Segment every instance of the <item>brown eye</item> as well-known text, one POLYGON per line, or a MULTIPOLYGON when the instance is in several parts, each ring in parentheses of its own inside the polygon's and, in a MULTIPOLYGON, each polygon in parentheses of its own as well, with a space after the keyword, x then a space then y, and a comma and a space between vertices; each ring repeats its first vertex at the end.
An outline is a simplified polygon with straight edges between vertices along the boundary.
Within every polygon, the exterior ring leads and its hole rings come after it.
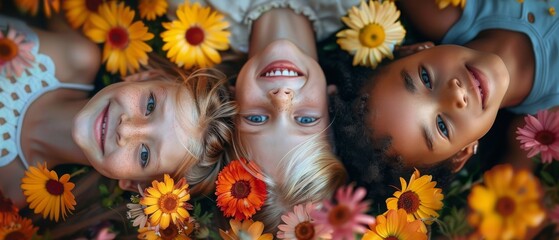
POLYGON ((152 93, 151 92, 147 102, 146 107, 146 111, 145 116, 147 116, 151 114, 155 109, 156 106, 155 99, 152 93))

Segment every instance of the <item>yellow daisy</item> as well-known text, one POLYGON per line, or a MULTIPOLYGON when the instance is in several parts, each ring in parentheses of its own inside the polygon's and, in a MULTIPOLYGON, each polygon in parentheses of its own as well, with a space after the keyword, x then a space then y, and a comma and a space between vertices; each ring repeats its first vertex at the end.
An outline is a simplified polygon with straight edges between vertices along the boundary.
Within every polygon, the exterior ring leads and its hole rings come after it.
POLYGON ((78 28, 85 24, 89 18, 93 13, 97 13, 100 5, 106 1, 104 0, 65 0, 62 7, 65 11, 66 17, 70 25, 74 28, 78 28))
POLYGON ((432 222, 428 220, 440 216, 436 211, 440 210, 443 206, 442 199, 444 197, 440 188, 435 188, 437 181, 432 181, 432 176, 428 175, 420 176, 420 172, 416 169, 412 175, 408 185, 403 178, 400 178, 401 185, 402 187, 400 191, 396 191, 393 195, 395 197, 388 198, 386 201, 388 209, 403 209, 407 212, 409 222, 416 219, 421 220, 429 224, 432 222))
POLYGON ((525 234, 528 227, 536 227, 545 219, 545 213, 540 206, 539 202, 541 197, 539 181, 529 171, 525 170, 515 171, 510 164, 498 165, 483 174, 484 185, 475 185, 468 197, 468 202, 472 212, 468 217, 469 223, 473 226, 477 226, 481 234, 488 239, 524 239, 525 234))
POLYGON ((109 72, 114 73, 119 72, 121 76, 126 75, 127 71, 134 74, 139 68, 141 64, 146 66, 148 59, 147 52, 151 52, 152 48, 144 42, 151 39, 155 36, 148 32, 148 28, 144 26, 143 22, 137 21, 132 23, 135 12, 128 7, 124 3, 110 2, 102 4, 99 8, 99 13, 90 15, 90 21, 91 25, 84 30, 86 35, 92 40, 97 43, 104 43, 103 58, 103 62, 106 62, 106 67, 109 72))
POLYGON ((221 238, 225 240, 238 240, 242 239, 261 240, 272 240, 274 236, 270 233, 262 234, 264 229, 264 224, 259 221, 254 222, 253 220, 248 219, 241 222, 237 220, 231 219, 230 222, 231 230, 225 231, 221 229, 219 230, 221 238))
POLYGON ((376 1, 370 0, 368 4, 362 0, 359 8, 354 6, 348 12, 348 16, 342 17, 342 21, 351 28, 340 31, 336 34, 338 43, 342 49, 347 51, 354 56, 353 61, 353 66, 357 65, 370 66, 374 68, 386 57, 393 59, 393 52, 395 45, 400 44, 405 36, 406 31, 398 20, 400 12, 392 1, 383 1, 383 3, 376 1))
POLYGON ((147 188, 145 191, 145 196, 140 200, 140 204, 147 206, 144 210, 145 214, 149 216, 149 220, 152 226, 159 225, 161 229, 166 229, 172 221, 175 224, 180 224, 184 223, 184 220, 190 216, 186 208, 189 204, 185 203, 191 198, 188 189, 188 185, 186 181, 183 177, 175 186, 173 179, 168 174, 164 174, 164 182, 159 182, 155 179, 152 183, 152 187, 147 188))
POLYGON ((449 6, 449 5, 454 6, 454 7, 459 6, 463 9, 465 7, 466 1, 467 0, 436 0, 436 4, 437 4, 439 9, 443 9, 449 6))
POLYGON ((19 217, 16 218, 8 224, 0 226, 0 239, 4 240, 17 239, 31 239, 38 229, 38 228, 33 226, 30 219, 23 218, 19 217))
MULTIPOLYGON (((20 11, 25 13, 29 13, 34 16, 37 14, 40 2, 39 1, 41 0, 17 0, 15 2, 20 11)), ((52 13, 51 12, 53 11, 57 13, 59 12, 60 6, 60 0, 43 0, 43 2, 44 12, 46 17, 50 17, 52 13)))
POLYGON ((156 18, 157 17, 161 16, 166 13, 168 6, 168 4, 166 0, 140 0, 138 7, 140 14, 141 18, 148 20, 155 20, 156 18))
POLYGON ((399 209, 397 210, 390 210, 384 215, 377 216, 375 224, 370 225, 370 230, 367 230, 363 236, 362 240, 427 240, 427 234, 421 231, 422 224, 420 220, 415 220, 408 223, 407 214, 404 209, 399 209))
POLYGON ((221 62, 221 57, 218 50, 223 51, 229 49, 229 38, 230 32, 225 30, 230 24, 223 20, 223 15, 206 7, 201 7, 199 3, 191 4, 187 2, 183 5, 179 6, 176 13, 178 20, 161 23, 166 30, 160 34, 164 42, 163 50, 168 51, 166 56, 179 66, 183 66, 188 69, 194 66, 203 67, 208 67, 221 62))
POLYGON ((76 204, 75 198, 71 191, 75 187, 74 183, 69 182, 70 176, 69 174, 65 174, 59 178, 56 172, 47 170, 46 163, 43 165, 39 164, 38 167, 31 166, 25 173, 25 176, 22 180, 21 187, 28 203, 30 203, 29 208, 34 210, 35 214, 42 213, 44 219, 48 215, 50 220, 58 221, 61 214, 63 221, 71 209, 73 211, 76 204))

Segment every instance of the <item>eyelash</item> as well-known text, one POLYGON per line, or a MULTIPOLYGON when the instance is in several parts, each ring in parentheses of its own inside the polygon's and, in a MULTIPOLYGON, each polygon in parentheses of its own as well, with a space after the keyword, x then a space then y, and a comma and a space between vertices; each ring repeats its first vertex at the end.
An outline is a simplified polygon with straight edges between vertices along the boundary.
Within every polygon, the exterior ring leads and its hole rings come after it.
POLYGON ((429 74, 425 68, 423 67, 421 67, 420 72, 420 77, 422 82, 428 89, 432 89, 432 83, 429 74))
POLYGON ((297 122, 298 121, 301 124, 305 125, 309 125, 315 123, 318 119, 318 118, 306 116, 302 116, 304 117, 297 117, 295 118, 297 122), (310 119, 310 121, 305 122, 306 119, 310 119))
POLYGON ((156 106, 156 101, 154 96, 153 93, 150 93, 146 106, 146 111, 145 116, 147 116, 149 115, 155 110, 156 106))
POLYGON ((437 125, 437 128, 440 132, 442 134, 447 138, 449 138, 449 134, 447 126, 440 115, 437 115, 436 121, 437 125))
POLYGON ((250 122, 254 124, 259 124, 257 125, 263 124, 268 120, 268 116, 262 115, 250 115, 245 117, 245 119, 246 119, 250 122))
POLYGON ((149 158, 149 149, 146 145, 142 144, 141 143, 140 154, 140 163, 143 169, 144 168, 148 165, 150 159, 149 158))

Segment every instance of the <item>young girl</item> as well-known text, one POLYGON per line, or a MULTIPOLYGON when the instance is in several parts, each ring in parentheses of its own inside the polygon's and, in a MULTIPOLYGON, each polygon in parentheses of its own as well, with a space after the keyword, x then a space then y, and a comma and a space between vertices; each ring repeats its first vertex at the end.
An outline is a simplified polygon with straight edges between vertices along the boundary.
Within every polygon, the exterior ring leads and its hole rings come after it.
MULTIPOLYGON (((464 9, 451 7, 439 10, 433 0, 399 1, 402 11, 420 32, 433 41, 448 44, 434 47, 429 45, 416 53, 388 64, 374 74, 369 70, 356 68, 366 82, 355 96, 340 96, 343 100, 353 102, 353 107, 350 112, 358 125, 363 126, 364 132, 343 131, 343 126, 336 127, 339 135, 353 134, 354 139, 367 139, 368 144, 362 144, 362 149, 375 150, 397 160, 405 167, 422 167, 445 166, 449 172, 457 172, 475 152, 478 141, 491 127, 499 109, 506 108, 516 113, 532 114, 541 109, 549 109, 559 104, 559 79, 549 71, 558 63, 559 41, 557 37, 559 22, 558 18, 548 13, 550 7, 559 8, 559 3, 552 1, 528 1, 521 3, 514 1, 484 1, 468 0, 464 9), (381 146, 373 146, 381 142, 381 146)), ((351 165, 362 167, 364 159, 348 159, 351 165)), ((345 146, 349 151, 352 146, 345 146)))
POLYGON ((67 26, 63 20, 54 17, 47 31, 29 27, 16 19, 0 16, 0 30, 8 36, 2 43, 8 44, 22 41, 33 48, 20 45, 20 50, 28 49, 25 59, 31 59, 22 72, 13 74, 3 71, 0 76, 0 112, 2 143, 0 163, 1 191, 20 206, 26 204, 19 183, 27 166, 47 162, 49 169, 59 164, 72 163, 90 165, 107 177, 120 179, 121 189, 137 189, 137 183, 148 181, 165 173, 171 173, 187 177, 193 194, 212 193, 215 179, 224 161, 224 150, 232 140, 232 118, 235 113, 235 107, 228 97, 224 84, 224 78, 211 72, 201 72, 189 76, 179 71, 167 71, 173 68, 157 65, 161 71, 150 71, 149 77, 139 81, 119 82, 106 87, 90 98, 91 85, 100 65, 100 56, 98 47, 67 26))
POLYGON ((231 26, 231 44, 235 51, 248 52, 248 60, 243 66, 237 76, 234 93, 239 112, 235 119, 236 136, 241 144, 241 154, 246 158, 258 164, 264 173, 269 195, 264 208, 254 218, 265 222, 267 229, 275 229, 280 222, 281 215, 292 210, 294 205, 309 202, 318 202, 331 196, 335 189, 346 181, 345 169, 339 160, 333 155, 329 140, 328 128, 330 124, 327 107, 327 88, 324 74, 317 61, 316 39, 321 40, 341 27, 340 17, 345 14, 347 9, 359 1, 243 1, 229 2, 208 0, 199 2, 208 5, 222 13, 231 26))

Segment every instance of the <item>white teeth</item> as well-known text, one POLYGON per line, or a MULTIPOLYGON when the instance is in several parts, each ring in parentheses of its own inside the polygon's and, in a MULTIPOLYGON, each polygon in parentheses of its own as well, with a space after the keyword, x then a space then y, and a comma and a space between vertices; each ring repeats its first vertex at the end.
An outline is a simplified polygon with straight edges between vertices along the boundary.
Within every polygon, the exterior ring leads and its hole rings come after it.
POLYGON ((267 72, 266 71, 265 76, 268 77, 283 76, 287 76, 291 77, 292 76, 298 76, 300 75, 296 72, 292 70, 286 69, 274 69, 267 72))

